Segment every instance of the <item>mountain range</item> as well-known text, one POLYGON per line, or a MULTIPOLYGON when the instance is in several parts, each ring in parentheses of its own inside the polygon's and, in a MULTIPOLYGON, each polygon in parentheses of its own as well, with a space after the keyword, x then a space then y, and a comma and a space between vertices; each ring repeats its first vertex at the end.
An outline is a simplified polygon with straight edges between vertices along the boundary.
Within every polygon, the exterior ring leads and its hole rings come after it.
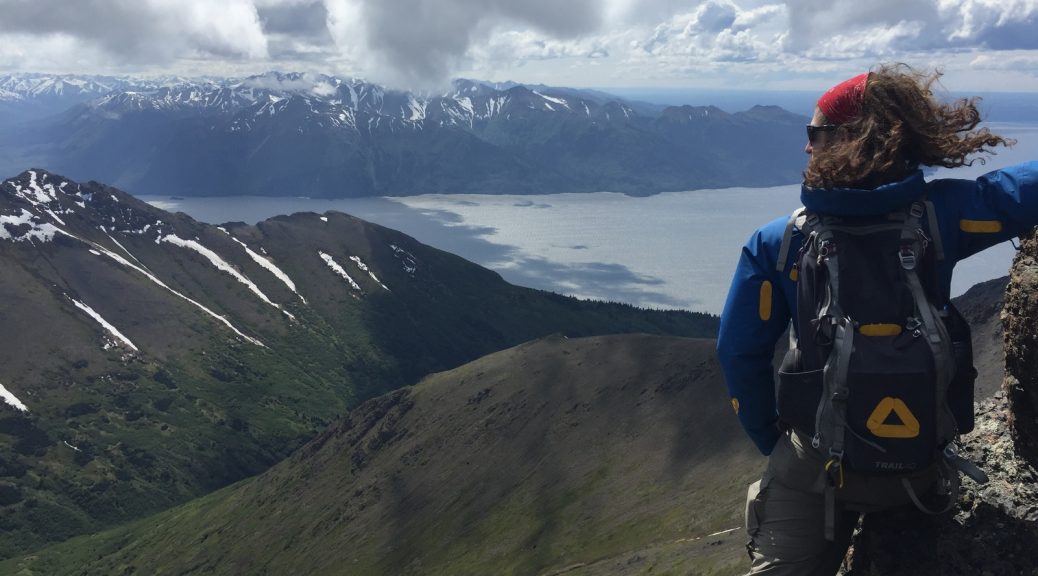
POLYGON ((640 310, 626 305, 585 301, 509 285, 495 273, 392 231, 340 213, 283 215, 252 226, 239 223, 211 226, 157 209, 117 189, 94 182, 80 183, 37 168, 0 183, 0 379, 0 557, 160 511, 269 468, 363 401, 501 349, 553 333, 575 337, 628 331, 706 337, 717 331, 717 317, 691 313, 640 310))
MULTIPOLYGON (((728 403, 712 339, 631 334, 582 338, 546 337, 498 352, 365 402, 268 471, 168 511, 100 533, 76 538, 0 565, 0 570, 31 576, 134 574, 275 574, 438 575, 529 574, 560 576, 627 576, 651 574, 732 575, 744 573, 747 565, 742 515, 746 486, 758 477, 765 462, 740 429, 728 403)), ((961 508, 990 529, 981 536, 959 526, 956 557, 983 555, 987 545, 969 544, 980 536, 985 543, 1005 541, 993 526, 1004 517, 969 511, 969 500, 961 508)), ((976 312, 975 319, 991 321, 988 289, 962 297, 957 305, 976 312)), ((966 491, 977 502, 1000 498, 998 490, 966 491)), ((999 549, 1013 548, 1034 530, 1024 527, 999 549)), ((991 446, 986 428, 966 447, 991 446)), ((1004 483, 1013 481, 1012 470, 993 469, 1004 483)), ((926 554, 915 555, 913 567, 928 564, 926 554)), ((887 546, 881 555, 896 555, 895 546, 887 546)), ((991 338, 978 330, 974 342, 991 338)), ((883 535, 867 531, 861 539, 883 535)))
MULTIPOLYGON (((745 488, 764 464, 732 416, 714 351, 717 317, 582 301, 508 285, 491 272, 391 231, 339 213, 286 215, 249 226, 238 223, 210 226, 154 208, 114 188, 33 169, 0 184, 0 321, 0 556, 0 573, 36 574, 533 574, 578 576, 665 573, 729 575, 746 567, 741 513, 745 488)), ((974 343, 985 359, 1002 355, 991 343, 1002 280, 971 291, 956 303, 974 322, 974 343)), ((1019 486, 1009 485, 1010 497, 991 490, 965 492, 971 503, 1006 500, 1016 511, 1019 486)), ((971 446, 998 462, 986 428, 971 446)), ((994 525, 1001 517, 976 510, 971 518, 994 525)), ((992 391, 993 364, 977 390, 992 391)))
POLYGON ((801 180, 804 117, 771 105, 730 114, 714 106, 661 106, 632 102, 597 91, 459 80, 444 94, 421 94, 390 90, 361 80, 309 74, 274 72, 246 78, 133 80, 102 77, 57 77, 41 75, 0 76, 0 172, 16 173, 33 164, 79 179, 104 181, 138 195, 223 196, 237 195, 343 197, 432 193, 541 193, 611 191, 639 194, 710 187, 779 185, 801 180))

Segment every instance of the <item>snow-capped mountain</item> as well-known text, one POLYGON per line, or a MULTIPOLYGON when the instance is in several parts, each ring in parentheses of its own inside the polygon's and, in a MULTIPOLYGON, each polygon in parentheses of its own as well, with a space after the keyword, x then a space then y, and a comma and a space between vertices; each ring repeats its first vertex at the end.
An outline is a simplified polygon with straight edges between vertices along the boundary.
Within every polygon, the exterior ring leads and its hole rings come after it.
MULTIPOLYGON (((421 129, 428 124, 472 127, 477 122, 525 110, 583 113, 587 118, 603 104, 600 97, 580 96, 578 91, 568 91, 568 95, 554 94, 551 88, 530 89, 518 84, 493 85, 472 80, 456 80, 450 92, 434 95, 395 91, 357 79, 344 79, 323 75, 271 73, 239 79, 190 81, 178 77, 157 81, 118 84, 118 89, 97 91, 101 96, 92 101, 84 113, 97 112, 112 114, 132 113, 147 110, 193 112, 214 115, 275 115, 282 111, 290 100, 299 100, 312 108, 312 119, 322 116, 333 120, 332 124, 362 130, 370 126, 346 120, 341 117, 356 118, 359 114, 370 118, 372 128, 384 122, 388 125, 421 129)), ((10 81, 12 86, 25 88, 15 91, 23 99, 37 97, 27 84, 10 81)), ((633 107, 624 104, 628 111, 633 113, 633 107)))
POLYGON ((9 75, 0 75, 0 100, 64 99, 71 101, 92 99, 127 86, 127 81, 109 77, 31 74, 11 74, 9 75))
MULTIPOLYGON (((733 115, 711 107, 659 107, 632 103, 595 91, 457 80, 447 92, 438 94, 402 92, 360 80, 313 74, 274 72, 238 79, 75 80, 83 100, 60 114, 21 126, 0 145, 0 172, 18 173, 30 162, 81 178, 108 181, 141 194, 214 195, 299 195, 333 197, 444 192, 524 193, 610 190, 635 193, 735 185, 766 185, 797 181, 802 167, 800 127, 806 120, 777 108, 760 107, 733 115), (87 86, 97 97, 86 99, 87 86)), ((8 77, 0 87, 26 103, 36 102, 60 81, 66 94, 71 80, 8 77)))
POLYGON ((123 89, 128 85, 127 81, 111 77, 20 73, 18 74, 0 75, 0 128, 10 124, 18 124, 59 113, 75 105, 101 97, 114 91, 123 89))

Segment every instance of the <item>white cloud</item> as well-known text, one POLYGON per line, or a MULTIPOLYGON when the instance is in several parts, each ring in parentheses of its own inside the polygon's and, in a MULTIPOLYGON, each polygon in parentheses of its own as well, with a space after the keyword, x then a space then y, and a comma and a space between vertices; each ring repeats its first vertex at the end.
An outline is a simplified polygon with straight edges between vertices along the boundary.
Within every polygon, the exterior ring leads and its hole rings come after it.
POLYGON ((267 47, 254 4, 249 0, 225 0, 218 2, 203 0, 143 0, 132 2, 113 0, 86 0, 72 3, 55 0, 34 0, 30 2, 15 0, 0 0, 3 27, 2 36, 30 35, 45 42, 57 37, 70 37, 105 54, 108 60, 115 62, 167 62, 176 58, 201 53, 220 58, 260 58, 267 55, 267 47))
POLYGON ((490 70, 503 65, 513 67, 523 66, 526 62, 533 61, 566 58, 605 58, 610 56, 609 39, 599 37, 580 40, 559 40, 531 30, 504 30, 490 34, 485 42, 473 46, 466 52, 466 56, 473 61, 472 65, 477 69, 490 70))
MULTIPOLYGON (((793 51, 807 51, 827 43, 833 35, 869 41, 874 52, 884 52, 872 36, 877 31, 887 27, 900 27, 899 34, 885 36, 891 41, 890 48, 896 50, 947 50, 969 48, 1038 48, 1038 36, 1035 32, 1038 16, 1038 0, 871 0, 867 2, 860 0, 786 0, 790 18, 790 35, 787 47, 793 51)), ((850 50, 854 55, 862 50, 850 50)))
POLYGON ((867 58, 878 60, 894 57, 905 48, 911 48, 921 37, 924 27, 923 23, 916 21, 902 21, 892 24, 882 24, 859 30, 846 34, 838 34, 831 37, 825 42, 816 44, 803 52, 808 59, 822 59, 845 60, 859 58, 867 58))
POLYGON ((85 42, 75 37, 58 33, 42 37, 26 33, 0 33, 0 69, 64 73, 77 70, 87 70, 92 72, 105 71, 98 63, 103 61, 109 56, 94 45, 85 42))
POLYGON ((688 60, 676 63, 682 69, 686 69, 691 64, 697 64, 701 67, 718 62, 774 61, 781 56, 780 46, 784 28, 785 12, 781 5, 768 5, 749 10, 744 10, 732 2, 725 0, 710 0, 699 5, 694 11, 676 15, 656 26, 651 35, 643 41, 637 41, 637 47, 644 53, 631 56, 642 61, 647 57, 657 58, 664 62, 676 60, 688 60))
POLYGON ((1028 72, 1032 74, 1038 74, 1038 53, 1027 51, 1003 53, 995 55, 988 53, 978 55, 969 62, 969 67, 976 70, 1001 70, 1019 72, 1028 72))
POLYGON ((434 88, 461 71, 499 77, 515 72, 533 82, 592 83, 597 74, 603 84, 632 84, 664 78, 698 81, 706 76, 740 78, 753 85, 759 78, 806 77, 863 68, 884 60, 936 63, 953 62, 963 70, 1012 71, 1000 55, 1017 54, 1010 60, 1032 71, 1031 57, 1038 49, 1038 0, 569 0, 107 0, 0 0, 0 69, 76 72, 173 72, 191 74, 240 74, 272 69, 305 70, 362 76, 406 88, 434 88))
MULTIPOLYGON (((495 31, 519 29, 523 32, 534 32, 556 39, 576 38, 593 33, 600 25, 602 7, 594 0, 570 0, 562 10, 556 0, 526 0, 520 3, 509 0, 325 0, 331 34, 339 47, 366 64, 368 74, 374 78, 392 84, 423 87, 435 87, 446 82, 474 46, 485 53, 495 49, 490 41, 495 31)), ((509 43, 506 38, 497 45, 509 43)), ((520 42, 529 49, 532 44, 520 42)))

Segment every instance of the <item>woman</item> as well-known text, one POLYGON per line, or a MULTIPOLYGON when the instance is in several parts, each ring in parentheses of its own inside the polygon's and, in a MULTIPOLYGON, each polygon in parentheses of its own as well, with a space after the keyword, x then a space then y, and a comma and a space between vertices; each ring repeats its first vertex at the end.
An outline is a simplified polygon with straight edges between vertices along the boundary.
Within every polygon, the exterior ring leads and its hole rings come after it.
MULTIPOLYGON (((921 166, 957 167, 970 164, 974 155, 1011 142, 978 127, 980 117, 973 99, 946 104, 938 102, 930 91, 940 74, 921 74, 903 65, 889 65, 847 80, 827 91, 819 100, 808 129, 808 162, 800 199, 808 211, 828 217, 852 220, 880 219, 926 201, 927 213, 920 220, 923 238, 942 238, 933 291, 946 303, 955 262, 1030 230, 1038 221, 1038 163, 1030 162, 990 173, 974 181, 946 179, 924 182, 921 166)), ((860 513, 905 504, 939 484, 941 468, 936 464, 901 474, 865 474, 839 469, 839 483, 832 481, 832 458, 817 447, 819 440, 779 419, 772 365, 776 343, 797 316, 797 269, 805 234, 787 215, 757 229, 743 249, 722 317, 718 351, 734 408, 746 432, 769 461, 762 479, 749 488, 746 515, 752 561, 750 574, 831 576, 838 571, 860 513)))

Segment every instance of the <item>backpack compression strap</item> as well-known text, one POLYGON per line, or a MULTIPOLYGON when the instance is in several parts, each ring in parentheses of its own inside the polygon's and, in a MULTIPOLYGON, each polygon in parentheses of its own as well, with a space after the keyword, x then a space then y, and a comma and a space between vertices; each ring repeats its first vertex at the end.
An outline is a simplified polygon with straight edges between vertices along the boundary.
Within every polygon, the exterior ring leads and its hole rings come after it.
POLYGON ((829 322, 833 339, 832 351, 823 369, 823 396, 816 412, 816 432, 811 445, 817 449, 821 447, 823 437, 829 447, 824 473, 827 479, 824 491, 825 507, 825 519, 824 530, 826 539, 832 541, 835 536, 835 490, 843 487, 843 463, 845 440, 847 403, 849 392, 846 385, 851 355, 853 350, 854 328, 840 305, 839 251, 833 242, 833 231, 826 226, 819 227, 821 218, 813 213, 809 213, 803 228, 811 230, 810 240, 816 242, 816 249, 827 270, 827 295, 818 313, 818 322, 829 322))
POLYGON ((934 245, 936 255, 938 260, 944 260, 944 256, 943 245, 936 215, 936 211, 933 202, 929 200, 923 200, 922 202, 925 207, 930 235, 934 245))
POLYGON ((806 211, 806 207, 800 207, 792 213, 786 225, 776 263, 776 269, 779 273, 784 272, 788 257, 791 245, 793 231, 803 225, 803 222, 798 222, 806 211))

